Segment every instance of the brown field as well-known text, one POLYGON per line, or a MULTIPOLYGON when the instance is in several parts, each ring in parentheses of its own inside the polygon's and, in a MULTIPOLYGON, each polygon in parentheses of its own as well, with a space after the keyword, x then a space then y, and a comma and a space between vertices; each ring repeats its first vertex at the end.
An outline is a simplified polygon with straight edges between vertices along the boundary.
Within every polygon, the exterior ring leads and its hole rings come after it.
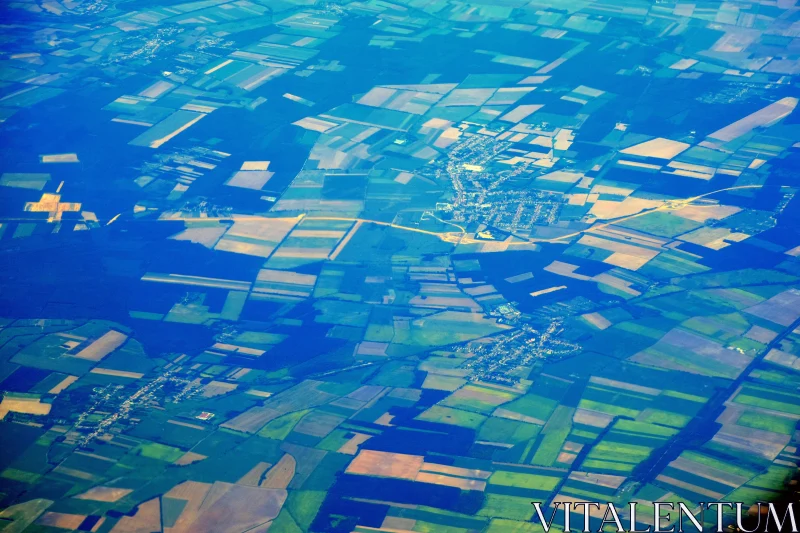
MULTIPOLYGON (((603 260, 603 262, 614 266, 618 266, 630 270, 637 270, 646 264, 651 259, 649 258, 621 253, 613 253, 612 255, 603 260)), ((653 252, 653 257, 657 256, 657 252, 653 252)))
POLYGON ((671 159, 691 146, 688 144, 664 138, 655 138, 650 140, 643 142, 621 150, 621 153, 628 155, 634 155, 644 157, 650 157, 664 159, 671 159))
POLYGON ((174 487, 162 497, 167 498, 186 501, 186 503, 181 514, 172 527, 164 527, 164 533, 173 533, 177 531, 189 531, 189 527, 196 519, 200 508, 211 488, 211 484, 192 481, 186 481, 174 487))
POLYGON ((292 455, 286 453, 269 471, 259 486, 263 488, 276 489, 286 489, 294 476, 296 468, 296 461, 292 455))
POLYGON ((423 466, 424 458, 420 456, 368 450, 362 450, 347 467, 346 473, 414 480, 423 466))
POLYGON ((263 462, 259 462, 246 474, 236 482, 236 484, 254 487, 258 487, 264 474, 272 465, 271 463, 263 462))
POLYGON ((81 351, 74 355, 75 357, 97 362, 101 360, 123 344, 128 339, 127 335, 114 330, 110 330, 81 351))
POLYGON ((565 451, 561 451, 557 457, 556 462, 558 463, 562 463, 571 465, 577 457, 577 455, 573 453, 565 451))
MULTIPOLYGON (((198 507, 187 505, 174 527, 170 529, 170 533, 239 533, 243 531, 252 531, 274 519, 280 511, 287 495, 285 490, 250 487, 221 482, 215 482, 202 500, 194 495, 190 504, 202 501, 198 507)), ((176 497, 170 490, 169 497, 176 497)))
POLYGON ((41 516, 37 522, 38 525, 46 526, 70 530, 76 530, 82 523, 86 519, 87 515, 70 514, 54 512, 46 512, 41 516))
POLYGON ((191 464, 202 460, 208 457, 204 455, 191 452, 187 452, 173 463, 179 466, 183 466, 191 464))
POLYGON ((341 453, 349 455, 354 455, 358 453, 359 447, 362 443, 366 442, 373 435, 359 433, 355 433, 353 437, 346 443, 339 448, 338 453, 341 453))
POLYGON ((160 500, 156 497, 139 505, 136 513, 132 516, 123 516, 110 532, 112 533, 136 533, 161 531, 161 523, 160 500))

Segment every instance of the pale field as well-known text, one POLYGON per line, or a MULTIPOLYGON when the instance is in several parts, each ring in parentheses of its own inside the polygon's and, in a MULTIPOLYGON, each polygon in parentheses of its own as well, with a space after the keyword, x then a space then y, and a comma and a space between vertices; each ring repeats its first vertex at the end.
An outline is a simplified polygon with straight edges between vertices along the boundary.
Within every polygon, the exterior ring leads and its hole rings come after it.
POLYGON ((356 102, 360 104, 376 107, 380 107, 396 94, 397 90, 381 87, 374 87, 356 102))
POLYGON ((652 396, 657 396, 663 393, 661 389, 632 384, 620 381, 596 376, 592 376, 589 381, 595 384, 639 393, 652 396))
POLYGON ((517 123, 526 118, 544 106, 542 105, 530 104, 528 105, 519 105, 499 118, 501 120, 513 123, 517 123))
POLYGON ((728 142, 738 138, 748 133, 758 127, 763 127, 773 124, 792 113, 798 103, 798 98, 786 97, 710 134, 708 137, 719 141, 728 142))
POLYGON ((106 356, 122 345, 128 339, 127 335, 114 330, 110 330, 81 351, 74 355, 74 357, 96 362, 100 361, 106 356))
POLYGON ((194 243, 200 244, 210 249, 213 248, 225 232, 227 228, 222 225, 215 227, 190 227, 170 237, 172 240, 187 241, 194 243))
POLYGON ((662 159, 671 159, 690 147, 689 144, 668 139, 662 138, 656 138, 629 147, 620 151, 627 155, 634 155, 644 157, 650 157, 662 159))
POLYGON ((777 349, 773 349, 766 355, 765 359, 773 363, 796 371, 800 371, 800 358, 786 352, 777 349))
POLYGON ((264 171, 268 170, 269 165, 271 161, 245 161, 242 165, 240 170, 247 171, 264 171))
MULTIPOLYGON (((615 253, 603 260, 604 263, 634 271, 637 270, 646 264, 651 258, 642 257, 623 253, 615 253)), ((653 257, 658 253, 659 252, 654 252, 653 257)))
POLYGON ((111 503, 118 501, 132 492, 132 489, 101 486, 94 487, 76 496, 77 499, 88 500, 111 503))
POLYGON ((502 408, 498 408, 493 412, 493 416, 495 417, 518 421, 544 426, 547 421, 512 411, 502 408))
POLYGON ((605 428, 613 421, 614 416, 605 413, 578 408, 573 416, 573 423, 587 425, 592 427, 605 428))
POLYGON ((551 263, 542 269, 542 270, 564 276, 585 281, 591 279, 589 276, 575 273, 579 266, 560 261, 554 261, 551 263))
POLYGON ((211 381, 203 387, 202 397, 209 398, 224 395, 236 389, 238 385, 233 383, 229 383, 217 381, 211 381))
POLYGON ((710 204, 704 205, 688 205, 675 210, 675 214, 683 218, 697 222, 703 223, 710 219, 721 220, 739 212, 741 208, 730 205, 710 204))
POLYGON ((604 200, 599 200, 595 201, 589 213, 600 219, 608 219, 632 215, 642 211, 660 206, 663 202, 659 200, 652 200, 630 197, 626 197, 623 201, 619 202, 604 200))
POLYGON ((64 390, 68 387, 73 383, 78 380, 77 376, 68 375, 58 384, 48 391, 49 394, 58 394, 64 390))
POLYGON ((65 153, 63 154, 55 154, 41 155, 40 158, 41 163, 78 163, 79 161, 77 154, 73 153, 65 153))
POLYGON ((589 313, 587 314, 581 315, 582 318, 594 326, 601 330, 605 330, 613 324, 610 321, 598 313, 589 313))
POLYGON ((390 344, 384 342, 364 341, 358 344, 356 352, 357 355, 380 356, 386 356, 386 350, 390 344))
POLYGON ((43 403, 37 398, 13 398, 6 395, 0 403, 0 420, 2 420, 8 412, 13 412, 25 414, 40 415, 48 415, 52 406, 48 403, 43 403))
POLYGON ((568 287, 563 285, 561 286, 555 286, 544 289, 537 291, 531 292, 529 296, 536 297, 554 292, 565 289, 568 287))
POLYGON ((138 379, 144 376, 144 374, 135 372, 126 371, 109 369, 99 368, 94 368, 89 372, 95 374, 129 378, 134 379, 138 379))
POLYGON ((295 125, 308 130, 323 133, 339 125, 338 123, 324 120, 313 117, 307 117, 292 123, 295 125))

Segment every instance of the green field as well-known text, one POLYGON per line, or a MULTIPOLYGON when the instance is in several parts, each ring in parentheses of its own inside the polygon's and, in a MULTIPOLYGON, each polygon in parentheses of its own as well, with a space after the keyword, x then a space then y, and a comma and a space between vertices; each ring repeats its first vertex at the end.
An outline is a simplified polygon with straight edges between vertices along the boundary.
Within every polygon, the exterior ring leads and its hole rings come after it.
POLYGON ((793 434, 798 421, 794 419, 759 412, 747 411, 740 416, 736 423, 739 425, 755 429, 764 430, 789 435, 793 434))
POLYGON ((466 427, 472 429, 477 429, 487 418, 486 416, 476 413, 469 412, 442 406, 435 405, 425 411, 416 418, 419 420, 448 424, 466 427))
POLYGON ((484 506, 478 511, 478 515, 494 518, 505 518, 515 520, 529 520, 533 514, 534 510, 529 498, 491 494, 485 494, 484 506))
POLYGON ((541 475, 502 471, 495 471, 489 479, 490 484, 544 491, 550 491, 554 490, 562 478, 541 475))

